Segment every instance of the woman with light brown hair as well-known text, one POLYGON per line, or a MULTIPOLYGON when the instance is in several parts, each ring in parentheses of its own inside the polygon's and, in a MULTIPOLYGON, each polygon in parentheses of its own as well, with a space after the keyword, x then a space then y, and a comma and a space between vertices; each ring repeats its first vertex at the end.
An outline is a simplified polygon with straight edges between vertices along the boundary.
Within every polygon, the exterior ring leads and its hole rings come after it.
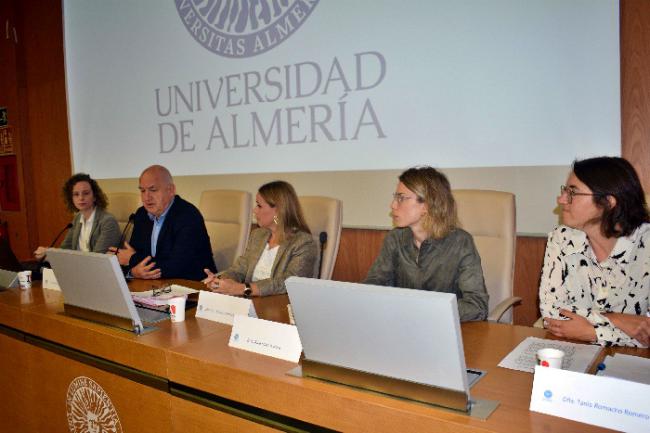
POLYGON ((391 213, 395 228, 387 234, 379 255, 372 266, 364 282, 368 284, 453 293, 457 295, 460 321, 485 320, 488 314, 488 295, 486 291, 480 259, 471 235, 458 227, 456 207, 448 179, 441 173, 430 166, 410 168, 401 174, 391 205, 391 213))
POLYGON ((258 190, 254 212, 259 228, 252 232, 245 253, 228 269, 215 275, 206 269, 207 278, 203 280, 207 287, 213 291, 223 294, 245 296, 263 296, 286 293, 285 280, 290 276, 316 277, 318 250, 304 218, 301 207, 294 189, 289 183, 282 181, 274 181, 264 185, 258 190))
MULTIPOLYGON (((108 200, 106 196, 95 179, 84 173, 77 173, 69 178, 65 183, 62 189, 63 199, 69 211, 75 213, 70 229, 59 248, 91 252, 106 253, 110 247, 118 244, 120 236, 119 226, 114 216, 106 211, 108 200)), ((39 246, 34 252, 34 257, 40 261, 45 257, 47 247, 39 246)))

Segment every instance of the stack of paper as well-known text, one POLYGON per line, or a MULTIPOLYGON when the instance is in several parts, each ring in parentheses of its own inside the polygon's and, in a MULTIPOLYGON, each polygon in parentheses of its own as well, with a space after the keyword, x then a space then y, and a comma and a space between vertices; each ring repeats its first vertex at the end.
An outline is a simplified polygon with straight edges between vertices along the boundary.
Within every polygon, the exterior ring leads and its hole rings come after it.
POLYGON ((550 340, 533 337, 528 337, 523 341, 497 365, 506 368, 533 373, 537 362, 536 358, 536 354, 539 349, 546 348, 553 348, 561 350, 565 353, 563 361, 563 369, 577 372, 586 372, 589 367, 603 349, 599 346, 573 343, 554 340, 550 340))
POLYGON ((164 307, 168 305, 171 298, 182 296, 186 296, 193 293, 198 293, 198 290, 178 285, 170 285, 170 291, 161 292, 157 289, 140 292, 132 292, 132 297, 135 303, 150 307, 164 307))

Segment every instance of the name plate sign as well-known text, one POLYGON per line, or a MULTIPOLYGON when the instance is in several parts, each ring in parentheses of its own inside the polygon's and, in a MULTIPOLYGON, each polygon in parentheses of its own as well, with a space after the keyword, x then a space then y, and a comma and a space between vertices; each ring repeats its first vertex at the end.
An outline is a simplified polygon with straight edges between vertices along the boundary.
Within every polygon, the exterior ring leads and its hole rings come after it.
POLYGON ((234 319, 233 326, 229 342, 230 347, 236 348, 296 363, 299 361, 302 350, 302 347, 296 326, 249 317, 241 315, 237 315, 234 319))
POLYGON ((60 287, 58 283, 53 270, 49 268, 42 268, 42 287, 46 289, 56 290, 61 291, 60 287))
POLYGON ((650 385, 618 379, 537 366, 535 370, 533 387, 531 397, 530 410, 615 430, 641 433, 650 431, 650 399, 646 398, 650 393, 650 385))
POLYGON ((246 316, 257 317, 255 309, 252 300, 205 291, 200 291, 196 313, 196 317, 231 325, 233 324, 234 315, 242 315, 246 316))

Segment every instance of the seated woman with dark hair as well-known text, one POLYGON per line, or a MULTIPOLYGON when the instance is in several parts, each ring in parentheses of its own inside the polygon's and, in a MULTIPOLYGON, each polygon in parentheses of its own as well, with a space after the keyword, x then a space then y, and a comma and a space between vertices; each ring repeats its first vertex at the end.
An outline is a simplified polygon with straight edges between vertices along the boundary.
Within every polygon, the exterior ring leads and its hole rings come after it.
MULTIPOLYGON (((63 198, 68 209, 72 212, 77 212, 72 222, 72 226, 59 248, 102 253, 107 252, 108 248, 118 244, 120 237, 120 231, 116 219, 109 213, 105 211, 108 204, 108 200, 96 181, 87 174, 79 173, 69 178, 63 186, 63 198)), ((35 258, 41 260, 45 255, 46 247, 40 246, 34 252, 35 258)))
POLYGON ((650 287, 650 221, 643 191, 638 176, 629 162, 619 157, 599 157, 575 161, 572 169, 557 201, 561 209, 562 224, 549 234, 540 286, 540 308, 545 327, 556 336, 606 345, 635 346, 648 346, 650 331, 649 305, 650 287))
POLYGON ((207 287, 217 293, 242 296, 263 296, 286 293, 285 280, 290 276, 313 277, 317 275, 317 263, 318 251, 317 246, 305 221, 301 207, 294 189, 288 182, 276 181, 264 185, 258 190, 254 212, 259 228, 252 232, 245 253, 228 269, 215 275, 206 268, 207 278, 203 280, 207 287))
POLYGON ((480 258, 471 235, 458 227, 456 206, 448 180, 443 174, 431 167, 415 167, 407 170, 399 176, 399 180, 391 205, 391 214, 396 227, 387 234, 381 249, 364 282, 369 284, 454 293, 457 297, 460 321, 485 320, 488 314, 488 296, 485 286, 480 258))

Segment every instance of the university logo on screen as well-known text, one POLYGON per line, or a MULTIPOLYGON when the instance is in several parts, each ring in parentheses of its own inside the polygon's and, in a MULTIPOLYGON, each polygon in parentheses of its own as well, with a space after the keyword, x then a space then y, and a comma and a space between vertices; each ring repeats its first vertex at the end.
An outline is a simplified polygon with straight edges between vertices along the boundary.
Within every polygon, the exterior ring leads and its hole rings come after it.
POLYGON ((320 0, 175 0, 176 7, 183 23, 195 40, 211 52, 228 58, 244 58, 258 55, 273 48, 292 36, 309 16, 320 0))

